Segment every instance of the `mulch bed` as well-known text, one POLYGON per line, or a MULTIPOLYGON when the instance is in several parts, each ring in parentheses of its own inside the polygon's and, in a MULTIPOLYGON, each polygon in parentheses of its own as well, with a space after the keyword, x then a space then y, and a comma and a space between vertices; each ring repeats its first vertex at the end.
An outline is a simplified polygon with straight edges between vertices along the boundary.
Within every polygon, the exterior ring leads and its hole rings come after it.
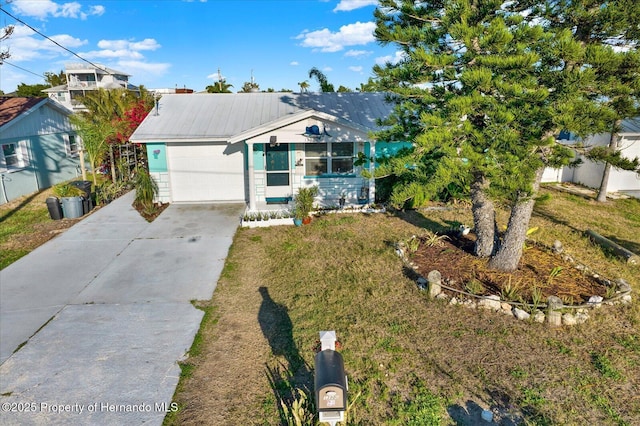
POLYGON ((562 299, 567 304, 583 304, 593 295, 605 296, 607 288, 589 273, 576 269, 574 264, 548 249, 533 243, 527 243, 517 270, 511 273, 502 272, 488 269, 487 260, 478 258, 473 255, 475 237, 471 234, 464 236, 457 234, 451 234, 430 245, 427 238, 421 238, 421 243, 417 251, 409 256, 416 270, 425 277, 433 270, 438 270, 441 274, 445 285, 461 291, 469 292, 469 288, 485 288, 476 295, 502 295, 506 290, 516 288, 516 292, 523 302, 531 302, 532 289, 537 288, 541 291, 543 302, 549 296, 554 295, 562 299))

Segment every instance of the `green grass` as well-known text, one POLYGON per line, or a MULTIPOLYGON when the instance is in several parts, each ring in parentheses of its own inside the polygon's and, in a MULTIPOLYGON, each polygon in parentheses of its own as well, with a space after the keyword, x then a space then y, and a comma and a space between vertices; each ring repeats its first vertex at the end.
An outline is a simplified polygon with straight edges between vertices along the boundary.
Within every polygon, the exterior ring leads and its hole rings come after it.
MULTIPOLYGON (((586 325, 554 330, 541 323, 519 321, 501 314, 473 310, 429 300, 408 277, 394 251, 394 244, 426 230, 434 232, 449 228, 452 223, 472 223, 469 209, 462 207, 445 210, 403 213, 398 215, 325 215, 302 227, 259 228, 239 230, 227 261, 228 268, 212 300, 220 307, 252 289, 241 283, 244 275, 251 274, 250 285, 268 287, 271 299, 284 309, 293 328, 289 349, 299 354, 307 365, 313 365, 313 347, 319 330, 335 329, 339 338, 352 393, 357 395, 347 425, 464 424, 465 419, 454 419, 447 413, 453 406, 464 407, 471 397, 521 424, 587 424, 612 425, 640 423, 640 401, 625 390, 640 386, 640 352, 636 327, 640 327, 640 310, 637 300, 627 306, 606 307, 594 312, 586 325)), ((638 200, 611 201, 603 206, 586 199, 551 191, 536 212, 530 226, 540 227, 534 235, 539 242, 551 245, 556 238, 562 241, 566 252, 579 259, 587 259, 590 267, 608 277, 626 279, 637 292, 640 288, 639 268, 606 255, 582 234, 586 223, 597 232, 607 231, 631 244, 639 244, 640 223, 632 220, 640 209, 638 200)), ((251 425, 250 418, 259 417, 264 425, 282 424, 272 420, 276 399, 268 397, 268 389, 257 389, 251 416, 237 420, 251 425)), ((294 371, 290 371, 290 389, 310 385, 294 371)), ((266 365, 281 365, 283 357, 265 359, 266 365)), ((504 223, 507 217, 501 212, 498 219, 504 223)), ((215 325, 207 334, 215 335, 215 325)))
MULTIPOLYGON (((22 235, 30 235, 38 225, 51 221, 45 204, 27 203, 19 208, 11 210, 4 209, 0 209, 0 244, 6 243, 13 239, 18 239, 22 235)), ((30 252, 31 250, 20 248, 3 248, 0 258, 0 269, 4 268, 30 252)))
MULTIPOLYGON (((587 324, 556 329, 530 321, 519 321, 505 315, 432 301, 419 290, 396 254, 393 246, 425 231, 436 232, 472 222, 470 210, 462 205, 446 210, 369 215, 353 214, 328 215, 315 219, 309 226, 241 229, 236 234, 212 300, 197 303, 206 312, 175 395, 180 411, 167 417, 166 424, 198 423, 198 419, 211 419, 221 410, 234 408, 227 419, 216 424, 281 425, 278 392, 312 387, 313 350, 320 330, 336 329, 349 381, 351 406, 347 425, 439 424, 443 425, 464 424, 468 419, 453 419, 454 408, 482 404, 520 424, 575 424, 624 425, 640 424, 640 401, 632 390, 640 387, 640 322, 640 268, 608 255, 583 235, 586 228, 615 239, 630 249, 640 246, 640 200, 611 200, 605 205, 547 189, 548 199, 537 207, 530 226, 540 228, 531 238, 549 246, 558 238, 567 252, 607 278, 624 278, 634 289, 633 303, 593 310, 587 324), (281 350, 275 353, 265 332, 258 289, 267 288, 275 313, 288 328, 274 331, 281 350), (208 407, 197 402, 216 391, 221 384, 212 382, 209 369, 229 369, 234 392, 223 393, 208 407), (265 370, 285 369, 274 390, 265 377, 265 370), (244 316, 226 324, 229 311, 241 311, 244 316), (255 333, 247 343, 245 326, 250 323, 255 333), (228 353, 216 363, 207 356, 213 353, 228 353), (244 359, 259 356, 258 362, 243 364, 244 359), (247 348, 232 358, 232 349, 247 348), (261 378, 242 381, 245 376, 261 378)), ((506 223, 506 213, 498 212, 499 223, 506 223)))

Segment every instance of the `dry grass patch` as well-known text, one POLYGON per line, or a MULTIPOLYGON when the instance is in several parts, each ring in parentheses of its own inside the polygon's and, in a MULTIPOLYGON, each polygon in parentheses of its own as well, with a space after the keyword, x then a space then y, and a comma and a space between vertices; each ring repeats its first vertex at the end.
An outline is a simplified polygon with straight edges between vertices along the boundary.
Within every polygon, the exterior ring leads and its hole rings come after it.
MULTIPOLYGON (((424 213, 411 212, 399 215, 329 215, 315 219, 310 226, 244 229, 238 230, 224 271, 210 304, 216 317, 202 326, 200 353, 190 356, 188 367, 175 398, 182 408, 167 424, 282 425, 280 399, 290 404, 298 389, 310 392, 314 351, 319 330, 336 330, 350 383, 349 425, 405 425, 412 418, 432 424, 475 424, 481 408, 494 410, 496 420, 508 424, 632 425, 640 423, 640 331, 640 308, 638 303, 597 310, 588 323, 570 328, 550 329, 545 325, 519 321, 504 315, 428 301, 394 252, 394 244, 427 228, 434 231, 466 222, 471 212, 464 208, 424 213)), ((541 228, 536 237, 547 245, 560 238, 567 250, 607 276, 626 278, 636 293, 640 288, 639 269, 616 260, 588 241, 574 225, 567 225, 559 207, 576 202, 556 194, 543 209, 539 206, 533 225, 541 228)), ((640 223, 633 220, 639 204, 619 207, 610 222, 632 227, 630 237, 616 230, 611 231, 633 244, 639 243, 640 223), (630 222, 615 219, 617 214, 631 216, 630 222)), ((581 222, 574 206, 570 223, 581 222)), ((604 233, 594 222, 587 226, 604 233)), ((597 214, 584 210, 585 217, 597 214)))

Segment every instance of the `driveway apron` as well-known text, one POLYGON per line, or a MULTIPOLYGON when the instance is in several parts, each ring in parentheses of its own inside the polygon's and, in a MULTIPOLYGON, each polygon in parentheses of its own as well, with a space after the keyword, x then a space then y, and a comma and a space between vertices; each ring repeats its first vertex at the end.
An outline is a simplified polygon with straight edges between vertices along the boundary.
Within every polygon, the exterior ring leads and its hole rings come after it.
POLYGON ((134 194, 130 193, 92 214, 62 234, 0 272, 0 424, 161 424, 166 413, 172 410, 171 401, 180 373, 178 362, 188 351, 204 314, 192 306, 191 301, 209 299, 213 293, 244 206, 239 204, 171 205, 150 225, 131 206, 134 194))

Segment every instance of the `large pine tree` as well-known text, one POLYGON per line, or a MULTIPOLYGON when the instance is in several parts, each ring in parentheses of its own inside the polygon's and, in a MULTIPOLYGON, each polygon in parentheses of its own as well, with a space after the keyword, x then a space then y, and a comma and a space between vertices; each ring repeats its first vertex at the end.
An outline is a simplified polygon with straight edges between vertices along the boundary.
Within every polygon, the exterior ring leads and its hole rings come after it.
POLYGON ((507 271, 515 270, 519 261, 544 167, 566 165, 573 157, 569 149, 556 143, 554 135, 564 128, 584 136, 605 130, 612 114, 596 88, 603 76, 595 61, 590 61, 590 53, 601 48, 610 54, 613 50, 605 44, 614 37, 623 37, 628 44, 631 33, 606 22, 608 3, 622 3, 630 10, 636 7, 632 1, 608 2, 595 11, 584 9, 587 2, 557 1, 551 2, 483 0, 437 0, 418 2, 411 0, 382 0, 375 14, 377 22, 376 37, 383 44, 393 44, 403 51, 404 58, 401 62, 374 68, 382 86, 395 93, 396 110, 387 122, 388 130, 378 135, 379 139, 412 140, 417 145, 413 153, 416 163, 427 158, 432 172, 427 185, 409 184, 395 190, 407 198, 419 191, 435 191, 450 182, 453 177, 464 176, 469 181, 475 229, 477 234, 476 255, 490 258, 490 267, 507 271), (508 202, 511 212, 506 231, 499 236, 496 226, 494 204, 495 199, 508 202), (570 26, 570 13, 591 18, 594 13, 602 16, 592 28, 593 37, 583 35, 581 25, 570 26))

